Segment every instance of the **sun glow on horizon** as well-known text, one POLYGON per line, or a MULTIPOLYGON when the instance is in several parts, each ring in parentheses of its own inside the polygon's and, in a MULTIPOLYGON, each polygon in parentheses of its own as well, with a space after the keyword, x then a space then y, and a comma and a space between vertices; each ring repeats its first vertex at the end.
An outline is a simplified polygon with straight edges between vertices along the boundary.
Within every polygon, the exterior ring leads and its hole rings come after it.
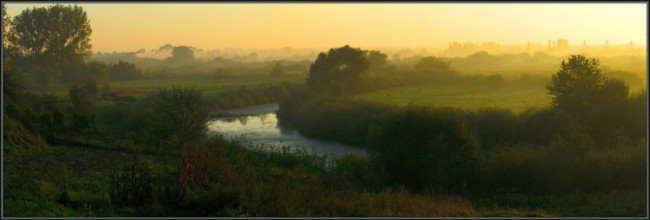
MULTIPOLYGON (((491 42, 521 44, 529 42, 546 44, 547 40, 566 39, 573 45, 580 45, 584 39, 591 44, 628 44, 631 40, 636 45, 644 45, 647 38, 647 4, 497 4, 383 3, 328 4, 320 3, 273 4, 251 3, 240 4, 222 3, 146 3, 142 4, 120 3, 84 3, 79 5, 87 12, 93 31, 91 38, 94 51, 133 51, 141 49, 155 49, 165 44, 186 45, 207 49, 226 48, 277 48, 281 47, 324 48, 348 44, 360 47, 446 47, 450 41, 491 42)), ((47 6, 51 4, 28 4, 16 2, 5 3, 10 16, 14 17, 26 8, 47 6)))

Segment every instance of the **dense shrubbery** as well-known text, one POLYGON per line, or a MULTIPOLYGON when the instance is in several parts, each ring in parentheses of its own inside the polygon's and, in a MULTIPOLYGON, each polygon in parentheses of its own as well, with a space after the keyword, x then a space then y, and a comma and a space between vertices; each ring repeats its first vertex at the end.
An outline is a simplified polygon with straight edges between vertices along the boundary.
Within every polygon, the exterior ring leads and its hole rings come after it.
POLYGON ((520 192, 559 193, 576 190, 592 192, 599 191, 637 189, 643 184, 643 158, 647 154, 638 147, 646 144, 645 127, 646 116, 640 113, 644 108, 646 94, 639 94, 623 99, 618 107, 619 121, 610 120, 594 124, 576 120, 559 108, 533 108, 519 114, 503 109, 484 109, 474 112, 457 109, 414 107, 403 109, 397 107, 356 101, 339 97, 318 96, 313 93, 305 92, 281 103, 278 114, 281 124, 288 124, 299 129, 303 135, 336 141, 362 147, 366 147, 375 152, 373 159, 373 172, 385 176, 374 181, 390 184, 402 184, 414 190, 423 189, 436 189, 451 190, 465 182, 471 190, 482 192, 513 190, 520 192), (596 180, 598 173, 604 173, 602 180, 624 179, 623 185, 612 183, 589 183, 596 180), (625 155, 636 159, 619 160, 613 155, 625 155), (477 175, 473 169, 481 169, 481 175, 477 175), (460 154, 456 157, 452 157, 454 151, 460 154), (604 170, 598 172, 588 167, 604 170), (478 153, 480 148, 484 148, 483 153, 478 153), (463 164, 452 164, 460 160, 463 164), (451 171, 457 168, 464 171, 451 171), (602 142, 603 138, 610 142, 602 142))
POLYGON ((496 148, 482 160, 480 167, 480 178, 481 186, 477 192, 484 193, 500 192, 545 193, 598 192, 637 190, 643 189, 645 183, 645 167, 647 153, 644 145, 640 144, 621 145, 616 149, 575 149, 584 139, 574 137, 568 140, 564 139, 556 139, 549 147, 543 148, 511 147, 496 148))
POLYGON ((370 149, 376 153, 374 160, 388 175, 390 181, 397 184, 403 184, 412 189, 416 190, 431 189, 437 191, 457 191, 465 188, 475 181, 477 172, 480 146, 474 135, 466 127, 459 112, 453 109, 430 109, 419 107, 409 106, 408 108, 389 118, 378 129, 368 136, 370 140, 370 149))

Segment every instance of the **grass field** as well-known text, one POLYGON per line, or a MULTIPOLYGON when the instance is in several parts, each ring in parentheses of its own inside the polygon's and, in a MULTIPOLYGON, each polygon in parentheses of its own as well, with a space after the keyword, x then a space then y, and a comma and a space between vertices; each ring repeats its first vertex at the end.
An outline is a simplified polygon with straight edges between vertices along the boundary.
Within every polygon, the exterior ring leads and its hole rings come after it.
POLYGON ((490 107, 504 108, 508 108, 515 112, 520 112, 530 107, 550 105, 551 101, 544 86, 519 87, 505 86, 499 88, 462 86, 454 85, 439 85, 428 84, 424 85, 401 87, 362 94, 355 97, 357 99, 386 104, 394 104, 404 106, 412 103, 416 105, 435 106, 447 106, 473 110, 490 107))
MULTIPOLYGON (((195 86, 199 89, 203 90, 204 96, 209 97, 227 91, 239 89, 241 85, 249 88, 253 88, 260 85, 270 85, 279 84, 284 82, 295 83, 304 83, 306 76, 302 75, 292 75, 276 77, 261 76, 249 76, 208 79, 193 79, 189 80, 179 79, 166 79, 144 80, 140 80, 116 82, 111 82, 110 85, 111 90, 121 95, 126 95, 140 98, 155 92, 161 88, 168 88, 175 85, 183 87, 190 87, 195 86)), ((68 91, 63 85, 55 85, 53 92, 56 96, 63 97, 67 97, 68 91)))

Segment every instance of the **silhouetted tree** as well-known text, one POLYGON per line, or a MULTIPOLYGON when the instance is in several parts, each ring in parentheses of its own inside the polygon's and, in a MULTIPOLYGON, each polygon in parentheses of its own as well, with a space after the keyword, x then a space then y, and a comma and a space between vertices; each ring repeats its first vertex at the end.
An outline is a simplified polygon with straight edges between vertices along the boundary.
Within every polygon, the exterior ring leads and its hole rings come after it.
POLYGON ((332 48, 326 53, 321 52, 315 61, 311 66, 309 71, 310 75, 306 83, 313 88, 322 88, 338 90, 342 89, 343 83, 355 83, 359 81, 362 75, 368 71, 370 63, 366 58, 367 51, 364 51, 358 48, 352 48, 348 45, 338 48, 332 48))
POLYGON ((435 57, 429 56, 430 57, 425 57, 420 60, 415 66, 415 69, 416 73, 421 74, 442 75, 450 72, 450 62, 443 59, 439 57, 435 57))
POLYGON ((605 86, 606 78, 599 68, 599 60, 594 58, 588 58, 582 55, 571 55, 567 61, 562 61, 560 70, 553 75, 550 83, 546 87, 548 91, 552 96, 552 101, 554 106, 564 110, 568 113, 575 117, 581 117, 590 112, 595 106, 596 94, 605 86))
POLYGON ((2 56, 3 60, 3 67, 2 72, 3 76, 2 80, 3 94, 3 103, 8 103, 15 100, 19 99, 19 95, 23 92, 24 88, 24 84, 22 76, 12 68, 11 62, 13 57, 16 55, 16 51, 11 42, 8 36, 11 28, 11 19, 7 13, 5 4, 2 4, 3 10, 3 15, 2 19, 3 25, 2 37, 3 37, 3 52, 2 56))
POLYGON ((123 62, 121 59, 118 63, 109 65, 110 69, 110 81, 119 81, 134 80, 141 79, 142 77, 142 73, 140 69, 137 69, 135 64, 127 62, 123 62))
POLYGON ((629 88, 624 81, 616 79, 607 78, 604 83, 602 88, 594 94, 594 100, 592 112, 589 124, 592 126, 593 138, 600 144, 613 144, 617 137, 612 134, 619 133, 615 135, 628 135, 633 128, 629 127, 626 127, 623 119, 624 115, 632 114, 633 110, 627 106, 629 94, 629 88))
POLYGON ((580 55, 572 55, 568 60, 562 62, 560 70, 553 76, 551 81, 547 88, 549 92, 553 97, 553 103, 555 107, 564 110, 574 118, 587 125, 596 144, 603 146, 615 144, 619 135, 625 135, 635 129, 630 126, 632 123, 626 122, 627 115, 633 115, 637 110, 630 108, 629 86, 621 80, 609 78, 603 73, 599 67, 599 60, 594 58, 590 58, 580 55))
POLYGON ((183 144, 202 137, 206 129, 207 109, 202 98, 202 91, 196 88, 184 88, 175 86, 170 89, 161 89, 154 100, 155 104, 153 115, 150 121, 152 134, 156 138, 167 141, 167 144, 173 147, 179 147, 183 144))
POLYGON ((7 56, 9 54, 14 54, 12 53, 8 53, 10 50, 10 48, 13 48, 11 44, 12 44, 11 39, 9 36, 11 31, 11 25, 12 21, 6 10, 6 8, 5 4, 2 4, 3 10, 3 14, 2 21, 3 25, 2 29, 3 49, 3 58, 7 56))
POLYGON ((13 19, 11 35, 8 36, 11 43, 15 45, 19 53, 24 55, 32 61, 29 69, 33 73, 38 74, 43 87, 47 87, 52 82, 56 75, 60 75, 64 72, 61 68, 71 62, 76 62, 83 61, 83 57, 91 53, 90 35, 92 31, 89 20, 84 10, 78 6, 65 6, 58 4, 45 8, 46 7, 27 9, 23 11, 13 19))
POLYGON ((372 50, 367 53, 367 59, 370 63, 369 69, 372 71, 375 71, 379 69, 384 68, 388 64, 387 57, 389 57, 385 54, 378 51, 372 50))
POLYGON ((182 63, 194 61, 194 53, 189 47, 185 46, 179 46, 174 48, 172 51, 172 56, 169 60, 169 61, 177 63, 182 63))

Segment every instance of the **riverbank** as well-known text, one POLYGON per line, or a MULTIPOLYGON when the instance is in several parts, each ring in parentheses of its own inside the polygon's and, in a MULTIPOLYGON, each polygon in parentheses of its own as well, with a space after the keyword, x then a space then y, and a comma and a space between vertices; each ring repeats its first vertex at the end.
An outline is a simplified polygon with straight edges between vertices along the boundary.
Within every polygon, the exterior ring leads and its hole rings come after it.
POLYGON ((276 150, 283 147, 293 148, 300 150, 314 151, 320 154, 333 155, 337 156, 347 154, 355 154, 363 156, 367 156, 366 149, 350 145, 346 145, 333 141, 305 137, 295 129, 285 126, 279 125, 277 117, 275 113, 279 108, 279 104, 264 104, 229 110, 221 111, 218 117, 215 117, 208 121, 208 133, 222 133, 226 138, 252 142, 252 144, 268 150, 276 150))
POLYGON ((217 111, 212 113, 210 118, 221 117, 244 116, 250 116, 261 115, 271 113, 275 113, 279 108, 279 103, 271 103, 269 104, 265 104, 249 106, 241 108, 239 108, 217 111))

